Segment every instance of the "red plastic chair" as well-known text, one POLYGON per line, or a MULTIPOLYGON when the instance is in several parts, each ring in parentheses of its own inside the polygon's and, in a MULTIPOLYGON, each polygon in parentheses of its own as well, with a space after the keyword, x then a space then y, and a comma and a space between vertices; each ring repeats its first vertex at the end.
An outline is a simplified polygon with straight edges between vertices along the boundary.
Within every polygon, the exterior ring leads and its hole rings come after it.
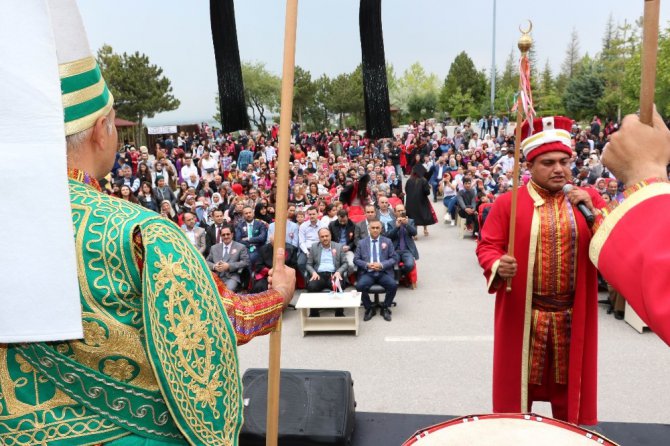
MULTIPOLYGON (((418 279, 417 262, 415 262, 415 266, 410 272, 405 275, 400 277, 400 283, 406 286, 410 286, 410 287, 415 290, 418 279)), ((398 266, 401 267, 404 265, 403 262, 399 262, 398 266)))

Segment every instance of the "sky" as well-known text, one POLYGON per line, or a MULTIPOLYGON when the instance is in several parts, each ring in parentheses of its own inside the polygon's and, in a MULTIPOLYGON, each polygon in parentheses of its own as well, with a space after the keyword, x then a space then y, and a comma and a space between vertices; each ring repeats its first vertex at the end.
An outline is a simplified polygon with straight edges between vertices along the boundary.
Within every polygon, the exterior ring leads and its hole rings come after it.
MULTIPOLYGON (((151 62, 163 68, 165 75, 171 80, 174 94, 182 103, 177 110, 161 113, 146 122, 150 125, 184 124, 210 120, 215 113, 216 73, 211 35, 208 0, 78 0, 92 51, 96 52, 103 44, 110 44, 116 52, 141 52, 149 56, 151 62)), ((393 64, 397 76, 415 62, 420 62, 426 70, 444 79, 454 58, 465 50, 478 68, 489 71, 492 63, 493 0, 383 0, 382 15, 386 62, 393 64)), ((580 53, 596 54, 600 49, 606 24, 611 13, 616 23, 633 22, 643 14, 643 0, 564 0, 557 2, 534 0, 497 0, 495 59, 500 71, 511 50, 518 57, 516 43, 520 35, 519 26, 525 27, 528 19, 533 22, 533 35, 538 62, 542 68, 547 60, 555 73, 560 69, 573 27, 579 33, 580 53)), ((358 0, 303 0, 299 2, 296 58, 296 64, 310 71, 314 79, 324 73, 330 76, 352 71, 361 61, 358 22, 358 0)), ((264 62, 270 71, 280 76, 282 66, 285 5, 284 0, 236 0, 235 11, 240 54, 243 61, 264 62)), ((661 1, 660 28, 666 28, 670 19, 670 1, 661 1)))

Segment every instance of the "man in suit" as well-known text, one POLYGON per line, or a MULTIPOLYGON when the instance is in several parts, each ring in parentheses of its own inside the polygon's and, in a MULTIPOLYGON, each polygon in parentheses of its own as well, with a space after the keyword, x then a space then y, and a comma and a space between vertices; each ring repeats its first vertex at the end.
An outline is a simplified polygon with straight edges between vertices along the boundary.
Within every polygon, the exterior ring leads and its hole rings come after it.
POLYGON ((337 214, 337 219, 329 224, 328 228, 331 234, 331 238, 341 245, 350 271, 354 271, 354 263, 353 263, 355 248, 356 225, 348 218, 348 214, 346 210, 340 209, 337 214))
POLYGON ((206 248, 206 238, 205 229, 200 227, 196 226, 196 215, 190 212, 184 212, 183 217, 184 224, 182 227, 183 232, 185 233, 187 237, 200 253, 204 255, 206 248))
POLYGON ((386 291, 385 300, 382 307, 381 314, 386 321, 391 321, 391 312, 390 307, 393 302, 397 290, 397 286, 394 276, 394 267, 397 261, 392 241, 386 237, 380 236, 382 228, 381 221, 374 219, 368 223, 369 236, 362 239, 359 243, 355 255, 354 262, 358 269, 358 278, 356 287, 362 294, 362 301, 365 308, 364 321, 369 321, 376 313, 369 296, 368 291, 373 284, 380 284, 386 291))
POLYGON ((378 204, 379 208, 376 215, 377 219, 379 219, 382 224, 382 234, 385 234, 392 229, 395 225, 396 216, 393 210, 390 206, 388 197, 380 194, 378 198, 378 204))
POLYGON ((420 257, 414 239, 417 234, 415 224, 413 219, 407 217, 405 208, 403 204, 398 204, 395 209, 397 217, 395 226, 386 235, 392 240, 397 259, 404 264, 400 269, 401 275, 405 275, 414 270, 415 262, 420 257))
POLYGON ((230 227, 229 223, 225 221, 224 212, 219 209, 215 209, 212 213, 213 223, 207 227, 206 232, 206 245, 205 256, 208 256, 210 250, 212 246, 223 241, 221 235, 221 230, 225 227, 230 227))
MULTIPOLYGON (((356 224, 357 231, 355 235, 356 242, 357 246, 361 239, 369 236, 368 228, 369 222, 373 220, 377 220, 376 209, 374 205, 365 205, 365 211, 366 219, 356 224)), ((382 226, 382 234, 383 232, 383 224, 382 226)))
POLYGON ((429 184, 431 185, 433 192, 433 202, 437 202, 437 199, 439 183, 442 179, 444 173, 448 171, 448 166, 446 165, 445 156, 441 156, 436 164, 433 169, 432 174, 429 180, 429 184))
POLYGON ((267 237, 267 228, 264 222, 254 219, 254 209, 248 205, 243 208, 243 216, 244 220, 235 228, 235 240, 247 247, 250 257, 250 263, 252 270, 259 257, 258 250, 265 244, 267 237))
POLYGON ((223 226, 220 232, 222 241, 213 245, 206 260, 209 268, 219 276, 229 290, 236 291, 241 283, 241 278, 240 273, 244 268, 248 268, 250 264, 248 250, 243 244, 233 241, 232 230, 227 226, 223 226))
MULTIPOLYGON (((331 241, 331 234, 328 228, 323 227, 318 230, 319 242, 312 245, 309 250, 306 268, 310 276, 306 286, 308 292, 320 292, 326 289, 332 289, 331 281, 336 279, 340 281, 342 287, 344 287, 344 281, 347 274, 348 266, 342 245, 331 241)), ((310 309, 310 317, 318 317, 319 314, 317 309, 310 309)), ((344 316, 343 308, 337 308, 335 316, 344 316)))

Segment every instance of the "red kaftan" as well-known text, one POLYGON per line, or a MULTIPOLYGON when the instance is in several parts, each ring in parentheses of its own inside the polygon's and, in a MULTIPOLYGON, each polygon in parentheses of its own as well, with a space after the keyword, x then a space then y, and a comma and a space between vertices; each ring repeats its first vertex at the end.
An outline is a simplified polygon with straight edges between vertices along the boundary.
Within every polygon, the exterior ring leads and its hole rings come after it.
MULTIPOLYGON (((528 412, 528 383, 530 371, 529 359, 533 285, 533 276, 540 225, 539 208, 546 203, 530 184, 519 188, 514 252, 518 265, 517 273, 512 282, 512 292, 506 293, 504 281, 494 281, 500 257, 507 252, 511 206, 511 194, 503 194, 494 203, 482 232, 482 239, 477 248, 477 255, 489 284, 489 292, 496 293, 493 380, 493 412, 528 412)), ((578 235, 577 241, 574 301, 572 311, 569 353, 567 399, 567 421, 574 423, 592 425, 597 423, 597 272, 587 256, 591 234, 588 224, 579 212, 574 212, 578 235)), ((596 208, 605 205, 595 192, 587 190, 591 194, 596 208)))

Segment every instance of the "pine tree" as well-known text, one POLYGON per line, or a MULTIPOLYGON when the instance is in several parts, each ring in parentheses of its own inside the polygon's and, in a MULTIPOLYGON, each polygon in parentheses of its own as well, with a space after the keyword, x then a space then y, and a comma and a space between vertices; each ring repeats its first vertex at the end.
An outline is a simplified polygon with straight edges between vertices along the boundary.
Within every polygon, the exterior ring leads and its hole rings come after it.
POLYGON ((578 34, 576 28, 573 28, 568 46, 566 50, 566 55, 563 63, 561 68, 562 68, 561 74, 564 74, 569 80, 573 77, 575 73, 575 69, 580 59, 579 52, 579 39, 578 34))

